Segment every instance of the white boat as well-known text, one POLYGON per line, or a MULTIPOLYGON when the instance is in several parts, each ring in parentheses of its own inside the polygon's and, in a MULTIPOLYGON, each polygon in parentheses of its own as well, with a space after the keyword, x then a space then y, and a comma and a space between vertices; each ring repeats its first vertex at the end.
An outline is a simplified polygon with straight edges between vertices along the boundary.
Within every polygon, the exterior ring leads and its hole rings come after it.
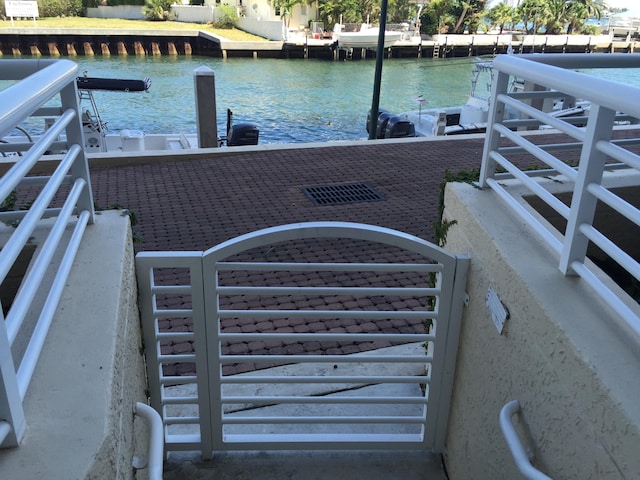
MULTIPOLYGON (((418 110, 401 113, 400 117, 412 122, 415 127, 416 136, 432 136, 451 135, 465 133, 476 133, 485 131, 488 119, 489 101, 489 91, 479 92, 478 85, 491 85, 491 62, 476 62, 472 71, 471 90, 469 97, 464 105, 443 108, 423 109, 421 104, 418 110)), ((421 97, 415 100, 420 103, 421 97)))
MULTIPOLYGON (((477 133, 485 133, 487 124, 490 100, 490 92, 492 80, 492 69, 491 62, 481 61, 475 63, 472 73, 471 90, 469 97, 464 105, 448 107, 428 109, 423 108, 427 101, 421 96, 415 99, 419 106, 418 110, 407 111, 394 116, 386 111, 380 111, 378 118, 376 132, 376 138, 396 137, 388 131, 390 125, 401 122, 412 124, 415 136, 423 137, 477 133), (486 86, 486 90, 480 92, 479 85, 486 86)), ((588 115, 589 105, 584 102, 576 102, 574 98, 572 104, 565 104, 566 99, 561 99, 549 105, 548 110, 556 117, 564 117, 588 115)), ((515 119, 518 115, 507 108, 505 119, 515 119)), ((515 79, 511 87, 512 91, 516 91, 522 84, 515 79)))
MULTIPOLYGON (((366 23, 362 24, 359 30, 355 31, 345 31, 345 24, 339 24, 334 25, 333 35, 340 48, 357 48, 376 49, 378 45, 379 27, 374 27, 366 23)), ((396 31, 385 31, 384 40, 384 47, 387 48, 402 38, 402 32, 396 31)))
MULTIPOLYGON (((145 92, 150 88, 151 82, 148 78, 140 80, 101 78, 83 76, 76 79, 82 115, 82 125, 85 150, 89 153, 114 152, 145 152, 163 150, 183 150, 199 148, 197 134, 186 134, 179 132, 173 132, 157 134, 150 134, 134 129, 124 129, 117 132, 109 132, 101 117, 92 91, 97 90, 132 92, 145 92), (84 108, 88 102, 90 108, 84 108)), ((232 124, 232 112, 227 109, 227 136, 218 139, 219 146, 254 145, 258 143, 259 131, 255 125, 248 123, 232 124)), ((34 142, 38 137, 37 131, 46 130, 52 122, 46 117, 44 126, 34 127, 35 133, 31 133, 28 128, 21 127, 8 136, 0 139, 2 143, 26 144, 34 142)), ((4 151, 2 156, 19 156, 22 148, 15 152, 4 151)), ((64 137, 60 141, 64 145, 64 137)), ((61 153, 65 149, 61 146, 61 153)))

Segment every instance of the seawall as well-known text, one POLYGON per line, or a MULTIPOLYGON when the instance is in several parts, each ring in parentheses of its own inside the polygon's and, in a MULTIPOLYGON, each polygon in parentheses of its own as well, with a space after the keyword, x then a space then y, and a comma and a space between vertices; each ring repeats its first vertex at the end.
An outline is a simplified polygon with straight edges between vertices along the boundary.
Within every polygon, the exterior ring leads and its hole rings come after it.
MULTIPOLYGON (((270 58, 314 58, 332 60, 375 58, 375 50, 359 49, 347 50, 341 49, 330 39, 318 39, 299 37, 284 41, 234 42, 204 30, 188 30, 182 31, 155 29, 151 30, 105 29, 61 29, 33 27, 0 29, 0 57, 75 56, 123 56, 127 55, 146 56, 181 56, 196 55, 222 58, 237 57, 270 58)), ((613 39, 605 35, 594 36, 584 35, 439 35, 432 37, 400 42, 385 50, 385 57, 404 58, 445 58, 499 54, 506 53, 510 47, 517 53, 614 53, 632 53, 640 51, 640 41, 613 39)))

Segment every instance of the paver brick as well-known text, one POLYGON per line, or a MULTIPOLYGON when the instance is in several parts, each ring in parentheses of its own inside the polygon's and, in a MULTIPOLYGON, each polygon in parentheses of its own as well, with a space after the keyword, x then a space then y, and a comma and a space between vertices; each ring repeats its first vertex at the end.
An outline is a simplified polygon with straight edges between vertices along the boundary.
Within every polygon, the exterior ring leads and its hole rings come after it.
MULTIPOLYGON (((102 206, 121 204, 136 214, 138 222, 133 231, 143 240, 134 245, 136 250, 203 250, 241 234, 277 225, 310 221, 336 221, 359 222, 391 228, 433 241, 433 225, 437 220, 439 185, 446 172, 479 169, 484 140, 455 138, 429 142, 363 142, 356 145, 347 145, 248 152, 224 151, 206 158, 171 160, 114 166, 91 164, 92 187, 96 204, 102 206), (313 206, 300 190, 300 186, 366 181, 385 195, 386 201, 318 207, 313 206)), ((411 272, 405 275, 325 273, 249 272, 224 272, 222 284, 261 285, 273 284, 381 286, 387 282, 396 286, 424 285, 425 279, 411 272)), ((352 298, 348 296, 316 297, 256 297, 235 295, 221 300, 225 308, 242 309, 373 309, 384 310, 421 308, 419 301, 408 298, 393 304, 385 297, 352 298)), ((411 257, 395 248, 352 248, 345 252, 344 242, 328 240, 321 251, 313 251, 305 241, 288 246, 276 245, 267 253, 270 261, 296 257, 302 261, 333 262, 352 260, 388 262, 411 261, 411 257)), ((223 318, 219 326, 224 332, 293 331, 297 333, 320 332, 335 328, 355 333, 388 330, 387 322, 346 322, 336 323, 315 319, 275 319, 257 322, 253 319, 223 318)), ((286 346, 287 350, 341 354, 354 351, 354 344, 341 346, 336 342, 307 342, 286 346)), ((164 269, 157 283, 186 284, 188 277, 186 269, 164 269)), ((280 346, 268 350, 263 342, 244 342, 225 346, 230 350, 272 354, 280 346)), ((190 318, 158 321, 160 331, 192 331, 190 318)), ((223 374, 241 373, 266 366, 249 363, 223 366, 223 374)), ((164 308, 190 308, 189 297, 167 296, 164 308)), ((193 373, 195 365, 185 363, 165 366, 165 371, 177 375, 193 373)), ((188 342, 162 345, 162 353, 186 352, 194 347, 188 342)), ((360 342, 356 348, 361 351, 382 346, 389 342, 360 342)), ((421 331, 419 325, 393 325, 396 330, 421 331)))

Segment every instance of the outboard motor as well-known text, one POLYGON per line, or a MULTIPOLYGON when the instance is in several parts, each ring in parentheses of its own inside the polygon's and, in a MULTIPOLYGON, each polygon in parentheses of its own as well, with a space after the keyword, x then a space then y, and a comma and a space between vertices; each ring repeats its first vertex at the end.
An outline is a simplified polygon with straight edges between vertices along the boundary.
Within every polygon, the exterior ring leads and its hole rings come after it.
POLYGON ((236 125, 232 125, 232 120, 233 112, 229 109, 227 109, 227 146, 236 146, 257 145, 259 140, 259 129, 254 124, 246 123, 240 123, 236 125))
POLYGON ((259 140, 259 130, 256 125, 248 123, 239 123, 230 127, 227 139, 227 146, 236 146, 257 145, 259 140))
MULTIPOLYGON (((371 132, 370 131, 371 115, 371 109, 369 109, 367 116, 366 129, 367 133, 371 132)), ((375 118, 377 118, 383 113, 389 113, 387 110, 383 109, 378 109, 378 116, 375 118)))
POLYGON ((389 120, 393 115, 389 112, 385 111, 378 115, 376 131, 376 138, 381 139, 385 138, 386 131, 389 120))
POLYGON ((406 119, 399 116, 391 116, 387 121, 386 129, 385 133, 384 138, 396 138, 415 137, 415 125, 410 121, 406 119))

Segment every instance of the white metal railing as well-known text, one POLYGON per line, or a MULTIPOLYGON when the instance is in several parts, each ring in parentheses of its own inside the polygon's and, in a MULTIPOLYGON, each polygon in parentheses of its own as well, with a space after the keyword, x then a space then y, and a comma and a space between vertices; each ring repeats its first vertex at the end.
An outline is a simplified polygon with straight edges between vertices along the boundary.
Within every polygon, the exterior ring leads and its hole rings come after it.
MULTIPOLYGON (((213 451, 249 449, 336 449, 415 448, 443 451, 466 280, 467 256, 455 256, 426 241, 396 231, 366 225, 336 222, 314 222, 269 228, 233 239, 203 252, 140 252, 136 258, 142 320, 152 406, 163 416, 166 450, 200 450, 204 458, 210 458, 213 451), (282 243, 328 239, 354 240, 383 246, 406 259, 404 263, 361 261, 346 263, 327 258, 315 261, 312 255, 290 258, 282 243), (264 325, 284 319, 310 319, 318 323, 348 320, 350 325, 411 320, 419 331, 372 333, 337 328, 323 332, 268 329, 264 325), (305 342, 344 342, 356 344, 378 341, 410 344, 408 350, 350 355, 340 352, 309 353, 301 349, 305 342), (411 298, 414 308, 378 309, 371 299, 392 297, 411 298), (242 347, 259 341, 298 346, 294 351, 262 352, 242 347), (169 365, 194 364, 196 375, 178 375, 165 370, 169 365), (383 395, 371 395, 363 388, 373 385, 394 385, 383 395), (166 352, 168 342, 193 345, 193 351, 166 352), (251 366, 244 374, 224 373, 223 368, 229 364, 251 366), (246 252, 269 252, 275 249, 282 252, 274 258, 248 257, 246 252), (165 325, 187 319, 194 327, 173 331, 165 325), (410 277, 410 281, 384 285, 374 279, 379 278, 410 277), (297 365, 296 369, 261 369, 275 365, 297 365), (286 298, 278 307, 268 299, 286 298), (433 325, 426 331, 423 322, 433 325), (345 303, 340 309, 335 299, 345 303), (233 318, 232 325, 222 323, 233 318)), ((336 258, 355 255, 353 247, 334 251, 336 258)), ((328 257, 323 248, 320 257, 328 257)))
MULTIPOLYGON (((33 201, 28 208, 23 210, 16 206, 0 213, 0 221, 14 225, 13 229, 7 228, 8 239, 0 252, 0 282, 4 281, 43 218, 54 217, 21 283, 18 291, 5 317, 0 318, 0 447, 18 446, 27 426, 22 404, 72 264, 87 224, 93 223, 93 202, 87 160, 83 150, 81 119, 76 85, 77 65, 69 60, 1 60, 0 80, 16 81, 0 92, 0 139, 30 117, 46 115, 54 118, 50 128, 37 139, 28 139, 21 145, 12 144, 9 151, 17 152, 15 156, 2 158, 8 168, 0 180, 0 202, 4 202, 16 192, 27 191, 33 201), (51 175, 35 175, 31 171, 36 164, 45 159, 56 167, 51 175), (61 154, 54 157, 48 154, 54 144, 61 154), (26 345, 23 352, 16 348, 16 338, 26 345), (44 298, 35 312, 31 311, 37 298, 44 298), (62 259, 56 268, 52 266, 53 257, 62 259), (54 208, 50 206, 53 200, 61 206, 54 208)), ((0 148, 0 154, 8 150, 0 148)))
POLYGON ((551 478, 534 467, 530 462, 532 456, 527 453, 512 423, 512 416, 521 410, 519 400, 513 400, 504 405, 499 416, 500 425, 504 436, 511 453, 521 474, 528 480, 551 480, 551 478))
POLYGON ((613 140, 612 133, 615 125, 621 122, 640 123, 640 89, 570 70, 578 68, 640 68, 640 57, 626 54, 600 55, 571 54, 567 55, 546 55, 499 56, 493 61, 494 71, 491 105, 480 178, 480 187, 490 187, 545 240, 559 256, 559 269, 566 275, 578 275, 592 287, 622 319, 622 327, 640 339, 640 318, 628 302, 603 282, 587 260, 587 249, 590 243, 597 246, 634 278, 640 281, 640 266, 631 252, 626 251, 593 225, 597 205, 604 204, 611 208, 633 227, 640 225, 640 210, 621 198, 607 182, 608 171, 616 170, 618 174, 626 173, 628 179, 640 171, 640 157, 634 147, 640 144, 639 131, 628 131, 625 139, 613 140), (532 194, 539 198, 566 220, 565 233, 559 236, 533 214, 501 181, 514 178, 532 194), (545 178, 556 174, 562 183, 573 185, 571 205, 566 205, 556 197, 545 178), (558 101, 574 103, 577 98, 588 108, 588 115, 561 118, 556 116, 558 101), (545 143, 536 135, 523 135, 523 129, 551 127, 568 137, 554 138, 556 143, 545 143), (536 171, 523 171, 517 165, 524 155, 535 158, 543 167, 536 171), (515 78, 525 85, 520 91, 510 92, 509 88, 515 78), (568 164, 569 153, 580 159, 575 167, 568 164), (496 173, 501 166, 506 172, 496 173))

